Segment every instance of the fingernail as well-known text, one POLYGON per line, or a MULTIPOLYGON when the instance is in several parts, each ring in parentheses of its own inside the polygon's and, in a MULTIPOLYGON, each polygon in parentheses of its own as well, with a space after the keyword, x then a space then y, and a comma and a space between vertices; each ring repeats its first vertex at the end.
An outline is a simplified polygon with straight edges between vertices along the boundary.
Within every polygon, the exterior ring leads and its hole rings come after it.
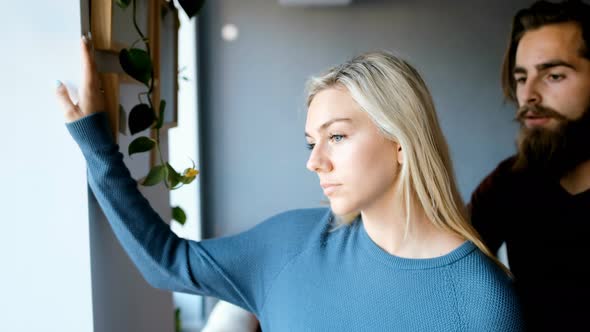
POLYGON ((62 84, 63 83, 59 80, 56 80, 55 85, 56 83, 56 88, 61 86, 62 84))
POLYGON ((92 39, 92 35, 90 31, 89 30, 86 34, 82 35, 82 38, 84 42, 88 44, 92 39))

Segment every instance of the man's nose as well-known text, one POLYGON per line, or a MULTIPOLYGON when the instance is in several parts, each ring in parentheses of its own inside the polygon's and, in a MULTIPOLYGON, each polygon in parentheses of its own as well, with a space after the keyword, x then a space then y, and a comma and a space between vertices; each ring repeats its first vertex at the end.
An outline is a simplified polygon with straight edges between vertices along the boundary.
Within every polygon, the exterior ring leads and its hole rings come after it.
POLYGON ((528 79, 523 85, 520 89, 519 98, 519 105, 539 105, 542 101, 542 97, 539 91, 539 84, 536 79, 528 79))

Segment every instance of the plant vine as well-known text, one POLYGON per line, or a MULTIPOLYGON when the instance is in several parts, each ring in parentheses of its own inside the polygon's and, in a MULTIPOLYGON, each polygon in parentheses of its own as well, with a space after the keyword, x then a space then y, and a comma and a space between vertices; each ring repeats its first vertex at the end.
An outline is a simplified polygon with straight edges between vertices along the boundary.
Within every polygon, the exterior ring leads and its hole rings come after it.
MULTIPOLYGON (((143 84, 148 90, 137 95, 139 103, 132 107, 127 120, 130 133, 134 135, 149 128, 155 131, 155 138, 144 136, 137 137, 128 145, 128 155, 131 156, 135 154, 148 152, 155 150, 158 160, 158 164, 152 167, 141 183, 144 186, 153 186, 163 182, 167 189, 174 190, 191 183, 195 179, 199 172, 195 167, 194 162, 180 174, 163 157, 160 142, 160 132, 164 123, 164 119, 166 103, 163 99, 159 100, 158 107, 154 109, 154 70, 151 55, 150 41, 141 30, 137 21, 137 5, 135 0, 116 0, 117 5, 124 10, 131 4, 133 9, 133 25, 139 37, 127 48, 122 49, 119 53, 119 62, 124 72, 134 79, 143 84), (135 46, 142 42, 145 46, 145 50, 135 46), (141 96, 146 96, 147 102, 142 101, 141 96)), ((186 215, 182 207, 176 206, 172 208, 172 218, 181 224, 185 223, 186 215)), ((195 9, 194 4, 191 4, 192 15, 188 13, 189 17, 197 13, 205 1, 196 1, 201 4, 195 9)), ((172 2, 167 2, 171 9, 175 9, 172 2)))

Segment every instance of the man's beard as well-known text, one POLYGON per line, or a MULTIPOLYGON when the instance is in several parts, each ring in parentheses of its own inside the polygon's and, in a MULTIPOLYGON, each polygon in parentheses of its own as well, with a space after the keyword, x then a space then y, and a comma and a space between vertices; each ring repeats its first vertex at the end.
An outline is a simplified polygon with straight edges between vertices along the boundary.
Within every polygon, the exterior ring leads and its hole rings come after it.
POLYGON ((518 153, 513 167, 514 171, 522 171, 540 173, 553 178, 559 179, 584 161, 590 160, 590 112, 587 108, 582 117, 576 120, 570 120, 554 110, 546 107, 526 105, 518 110, 516 120, 522 125, 517 142, 518 153), (540 117, 548 117, 559 121, 558 127, 554 129, 548 129, 541 127, 528 128, 523 124, 528 113, 540 117))

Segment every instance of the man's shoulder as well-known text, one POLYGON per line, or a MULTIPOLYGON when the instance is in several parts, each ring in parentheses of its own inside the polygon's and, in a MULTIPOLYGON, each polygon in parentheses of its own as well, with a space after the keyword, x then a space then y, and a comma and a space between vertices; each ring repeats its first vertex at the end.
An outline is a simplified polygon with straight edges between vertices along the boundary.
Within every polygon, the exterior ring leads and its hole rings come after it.
POLYGON ((510 183, 515 180, 515 176, 518 176, 513 170, 513 166, 517 156, 513 155, 501 161, 481 182, 476 190, 483 188, 496 187, 502 184, 510 183))
POLYGON ((479 184, 472 193, 471 197, 470 206, 477 203, 491 199, 494 201, 498 200, 503 201, 513 194, 515 189, 521 187, 518 185, 519 179, 519 174, 513 171, 513 166, 517 156, 513 155, 501 161, 479 184))
POLYGON ((516 160, 516 155, 511 155, 513 156, 508 157, 500 162, 496 167, 490 174, 492 176, 501 177, 512 176, 516 173, 513 171, 513 167, 516 160))

